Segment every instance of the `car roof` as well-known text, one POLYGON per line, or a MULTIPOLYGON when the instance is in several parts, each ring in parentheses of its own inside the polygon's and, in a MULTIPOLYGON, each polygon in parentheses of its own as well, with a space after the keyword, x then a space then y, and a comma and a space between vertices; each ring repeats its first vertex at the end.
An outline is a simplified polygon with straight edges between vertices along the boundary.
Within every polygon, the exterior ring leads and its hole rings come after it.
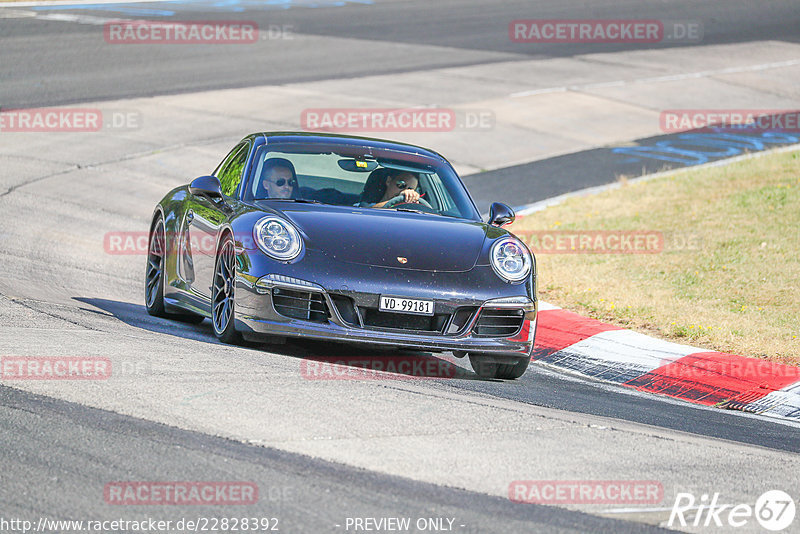
POLYGON ((415 145, 381 139, 357 136, 336 134, 301 132, 293 132, 264 132, 257 134, 252 134, 253 137, 262 136, 266 138, 267 144, 274 142, 287 143, 313 143, 318 142, 328 144, 347 146, 361 146, 403 152, 425 156, 448 163, 444 157, 435 151, 415 145))

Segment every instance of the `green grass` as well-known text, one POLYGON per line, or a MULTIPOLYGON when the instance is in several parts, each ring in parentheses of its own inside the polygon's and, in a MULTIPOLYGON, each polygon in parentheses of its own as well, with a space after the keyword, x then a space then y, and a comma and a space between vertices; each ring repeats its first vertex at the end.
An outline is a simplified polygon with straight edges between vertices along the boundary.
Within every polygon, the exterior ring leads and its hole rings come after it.
POLYGON ((800 152, 791 152, 764 156, 724 166, 685 171, 646 182, 626 183, 619 189, 591 196, 576 198, 518 220, 510 229, 524 238, 527 230, 640 230, 664 232, 664 250, 656 254, 537 254, 542 300, 613 323, 667 339, 715 350, 800 364, 800 152))

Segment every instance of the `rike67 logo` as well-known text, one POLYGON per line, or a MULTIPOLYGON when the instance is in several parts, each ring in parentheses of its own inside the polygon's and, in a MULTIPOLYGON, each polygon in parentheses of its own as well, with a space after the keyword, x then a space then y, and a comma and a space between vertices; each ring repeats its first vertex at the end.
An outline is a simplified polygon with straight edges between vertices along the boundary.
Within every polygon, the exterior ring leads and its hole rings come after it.
POLYGON ((709 498, 709 494, 703 494, 699 500, 691 493, 678 492, 670 514, 668 527, 715 527, 736 528, 751 525, 754 518, 763 529, 775 532, 781 531, 789 527, 794 521, 796 510, 795 502, 788 494, 780 490, 771 490, 762 494, 756 501, 754 506, 742 503, 738 504, 726 504, 720 503, 720 493, 715 493, 709 498))

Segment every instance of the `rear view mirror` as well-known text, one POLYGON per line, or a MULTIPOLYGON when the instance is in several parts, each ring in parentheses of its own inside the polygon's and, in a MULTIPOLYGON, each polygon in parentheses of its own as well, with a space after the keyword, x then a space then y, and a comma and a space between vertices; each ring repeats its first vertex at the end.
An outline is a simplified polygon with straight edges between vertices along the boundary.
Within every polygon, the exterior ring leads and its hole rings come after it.
POLYGON ((348 158, 346 159, 340 159, 338 162, 339 167, 346 171, 353 172, 370 172, 379 166, 376 160, 372 160, 348 158))
POLYGON ((502 203, 496 202, 491 205, 489 215, 489 224, 499 227, 505 226, 514 222, 515 218, 515 213, 510 207, 502 203))

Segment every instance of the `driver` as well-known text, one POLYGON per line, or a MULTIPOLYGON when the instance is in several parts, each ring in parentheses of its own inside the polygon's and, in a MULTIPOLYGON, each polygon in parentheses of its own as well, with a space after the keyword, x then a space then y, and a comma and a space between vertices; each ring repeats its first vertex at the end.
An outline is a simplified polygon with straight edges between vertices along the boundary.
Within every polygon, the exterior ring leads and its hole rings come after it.
POLYGON ((417 174, 406 171, 393 171, 387 177, 385 183, 385 191, 381 200, 373 205, 374 208, 389 208, 399 204, 410 203, 420 203, 429 207, 429 205, 420 195, 416 190, 419 182, 417 174))
POLYGON ((278 198, 285 199, 294 198, 295 189, 297 185, 296 173, 293 165, 289 160, 282 158, 270 158, 264 164, 262 172, 262 183, 270 198, 278 198))

